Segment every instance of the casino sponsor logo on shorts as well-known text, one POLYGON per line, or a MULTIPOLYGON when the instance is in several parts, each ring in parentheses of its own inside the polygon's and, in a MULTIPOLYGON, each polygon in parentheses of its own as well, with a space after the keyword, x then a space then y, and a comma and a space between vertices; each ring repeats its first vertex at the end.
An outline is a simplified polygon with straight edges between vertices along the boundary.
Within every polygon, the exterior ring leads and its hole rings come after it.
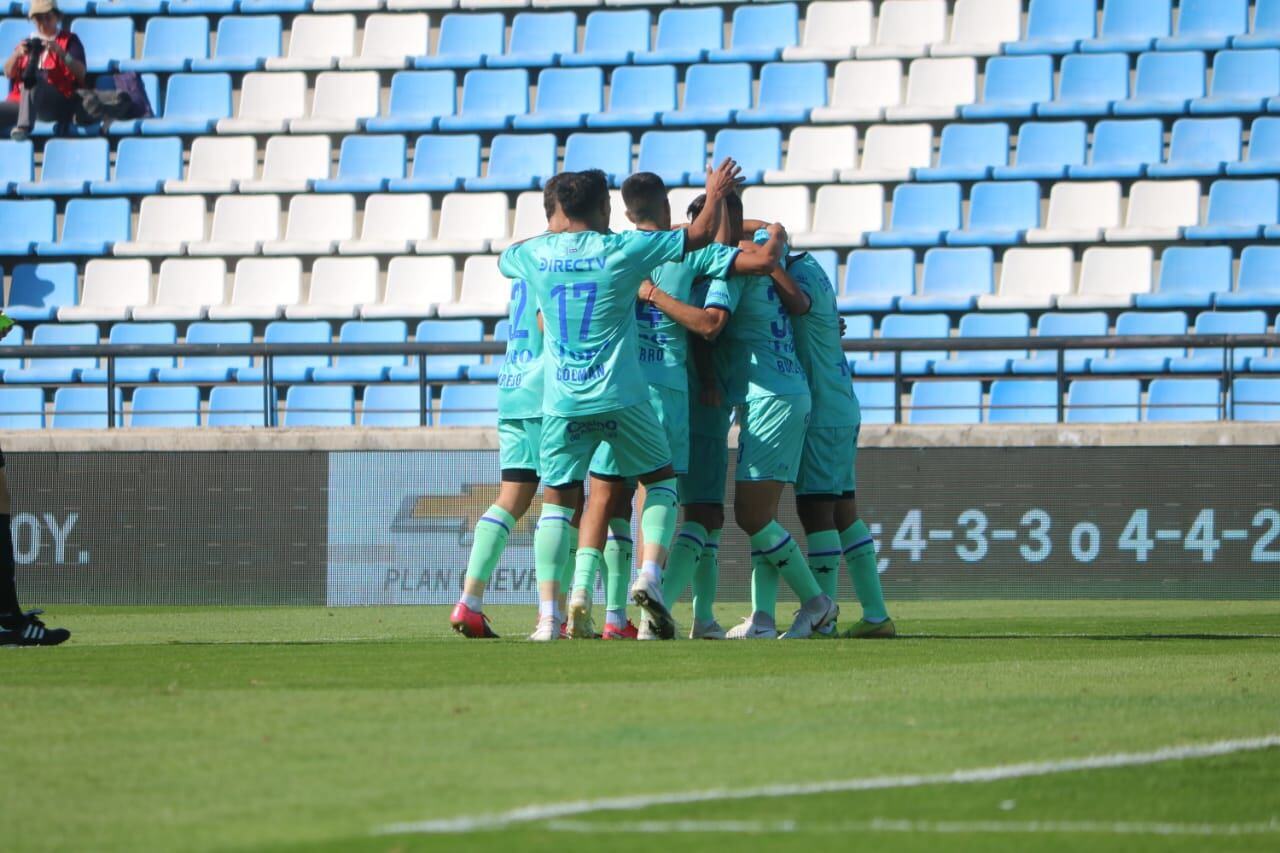
POLYGON ((566 429, 568 436, 572 439, 588 433, 603 432, 612 434, 617 432, 618 424, 613 418, 608 420, 570 421, 566 429))

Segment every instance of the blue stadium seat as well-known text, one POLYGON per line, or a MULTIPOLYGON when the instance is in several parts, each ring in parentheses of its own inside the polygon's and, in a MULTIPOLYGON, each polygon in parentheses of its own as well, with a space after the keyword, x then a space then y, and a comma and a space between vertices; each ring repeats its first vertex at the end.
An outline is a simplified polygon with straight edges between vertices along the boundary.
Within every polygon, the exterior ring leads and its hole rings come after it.
POLYGON ((62 236, 58 242, 40 242, 35 245, 35 254, 44 257, 97 256, 108 254, 113 243, 130 239, 131 206, 128 199, 93 199, 77 198, 69 201, 64 213, 62 236))
POLYGON ((608 110, 587 116, 586 125, 592 128, 648 127, 657 124, 659 115, 676 110, 677 104, 677 80, 675 68, 672 64, 648 67, 625 66, 616 69, 612 74, 608 110))
POLYGON ((980 381, 969 380, 965 381, 941 381, 917 382, 912 386, 910 410, 908 420, 912 424, 975 424, 981 422, 982 402, 982 385, 980 381))
POLYGON ((528 135, 498 134, 492 141, 486 176, 469 178, 464 181, 465 188, 470 191, 513 190, 525 190, 541 186, 542 182, 557 172, 557 140, 553 133, 528 135))
POLYGON ((503 51, 505 31, 505 19, 501 13, 478 14, 463 14, 451 13, 445 15, 442 20, 435 55, 416 57, 413 64, 419 69, 442 68, 479 68, 488 56, 499 57, 503 51))
POLYGON ((17 194, 25 196, 53 196, 86 194, 91 181, 107 179, 109 172, 109 148, 107 139, 59 139, 51 139, 44 147, 42 174, 39 181, 18 183, 15 188, 17 194))
MULTIPOLYGON (((319 382, 379 382, 387 379, 392 369, 406 364, 406 355, 360 355, 338 356, 332 367, 317 367, 312 372, 311 380, 319 382)), ((339 343, 404 343, 407 339, 407 324, 401 320, 381 320, 377 321, 348 321, 342 324, 339 336, 339 343)))
POLYGON ((1162 162, 1164 147, 1164 130, 1162 120, 1153 118, 1133 120, 1102 120, 1094 128, 1093 141, 1088 164, 1070 166, 1067 171, 1072 179, 1104 179, 1141 177, 1146 174, 1148 165, 1162 162))
POLYGON ((282 19, 277 15, 233 15, 220 18, 217 26, 214 55, 209 59, 194 59, 191 65, 193 71, 253 71, 264 67, 266 59, 280 56, 282 48, 282 19))
POLYGON ((741 124, 797 124, 807 121, 812 110, 826 105, 827 85, 826 66, 820 62, 777 62, 764 65, 761 73, 759 95, 756 108, 737 110, 734 121, 741 124))
POLYGON ((1226 164, 1241 160, 1242 120, 1236 117, 1210 119, 1179 119, 1173 123, 1168 162, 1149 165, 1147 172, 1149 176, 1159 178, 1172 178, 1194 176, 1214 176, 1224 174, 1226 164))
POLYGON ((109 16, 114 15, 143 17, 158 16, 162 11, 167 0, 95 0, 93 7, 94 13, 101 16, 109 16))
MULTIPOLYGON (((1145 349, 1116 349, 1114 354, 1103 358, 1090 358, 1089 371, 1093 373, 1126 373, 1142 371, 1166 371, 1170 359, 1186 357, 1186 348, 1170 347, 1145 349)), ((1186 312, 1180 311, 1146 312, 1136 311, 1121 312, 1117 319, 1115 335, 1187 335, 1188 323, 1186 312)))
POLYGON ((1149 386, 1145 408, 1145 421, 1160 422, 1215 421, 1220 420, 1221 406, 1221 385, 1218 379, 1162 379, 1154 379, 1149 386))
POLYGON ((401 132, 430 131, 436 129, 440 117, 454 114, 456 107, 456 74, 452 71, 441 70, 437 71, 399 71, 392 77, 389 103, 386 115, 366 119, 365 130, 372 132, 401 132))
POLYGON ((1087 145, 1088 126, 1082 121, 1067 122, 1026 122, 1019 129, 1013 165, 993 168, 993 177, 1002 180, 1051 180, 1065 177, 1070 166, 1084 164, 1087 145))
POLYGON ((1226 48, 1234 37, 1246 32, 1248 28, 1249 0, 1180 0, 1178 25, 1176 35, 1156 39, 1157 50, 1197 50, 1216 51, 1226 48))
POLYGON ((167 85, 165 114, 161 117, 142 119, 139 123, 139 132, 145 135, 198 134, 210 132, 219 119, 230 117, 232 110, 232 88, 230 74, 221 73, 176 74, 170 77, 167 85))
POLYGON ((918 181, 950 181, 983 180, 990 177, 993 167, 1007 165, 1009 149, 1009 126, 1005 123, 973 124, 956 124, 946 125, 942 131, 939 152, 938 166, 915 169, 914 179, 918 181))
MULTIPOLYGON (((106 387, 66 387, 57 389, 54 395, 54 409, 51 426, 56 429, 68 428, 73 429, 106 429, 109 422, 107 412, 108 395, 106 387)), ((114 425, 118 427, 123 425, 123 395, 119 387, 114 389, 114 425)))
POLYGON ((405 384, 379 384, 368 386, 364 392, 360 422, 364 427, 415 427, 432 424, 432 418, 429 388, 424 425, 421 420, 421 407, 420 390, 417 385, 405 384))
POLYGON ((15 141, 7 140, 0 141, 0 195, 11 194, 18 183, 31 182, 34 178, 34 149, 31 140, 15 141))
POLYGON ((355 395, 353 386, 329 385, 294 385, 288 388, 282 425, 288 427, 326 427, 355 426, 354 409, 355 395))
POLYGON ((241 13, 261 15, 268 14, 279 14, 284 15, 309 11, 311 7, 312 0, 241 0, 238 9, 241 13))
POLYGON ((1056 381, 1048 380, 997 380, 992 383, 987 413, 987 423, 1053 423, 1057 421, 1058 389, 1056 381))
POLYGON ((3 312, 18 322, 53 321, 59 308, 76 303, 77 287, 77 271, 74 262, 19 264, 13 268, 7 304, 3 312))
POLYGON ((239 0, 168 0, 167 13, 171 15, 201 15, 220 16, 229 15, 235 11, 239 4, 239 0))
MULTIPOLYGON (((865 314, 843 316, 844 325, 843 340, 871 340, 874 335, 874 323, 871 316, 865 314)), ((846 353, 850 372, 854 371, 854 362, 872 358, 872 353, 867 351, 852 351, 846 353)))
POLYGON ((835 250, 831 249, 813 249, 806 252, 820 264, 828 278, 834 287, 839 280, 838 272, 839 258, 835 250))
POLYGON ((1231 406, 1233 419, 1243 421, 1280 421, 1280 379, 1236 378, 1233 383, 1231 406))
POLYGON ((341 144, 337 176, 331 179, 317 179, 313 185, 313 191, 320 193, 370 193, 384 191, 391 180, 404 179, 406 172, 406 137, 399 134, 379 136, 353 134, 344 138, 341 144))
POLYGON ((1205 96, 1205 55, 1200 51, 1148 52, 1138 56, 1137 73, 1133 97, 1129 100, 1117 101, 1114 106, 1114 114, 1123 116, 1178 115, 1185 113, 1191 100, 1205 96))
POLYGON ((488 427, 496 424, 497 412, 497 386, 488 384, 469 384, 467 385, 445 385, 442 391, 439 422, 440 426, 477 426, 488 427))
MULTIPOLYGON (((1268 321, 1266 314, 1260 310, 1248 311, 1203 311, 1197 315, 1194 327, 1196 335, 1266 334, 1268 321)), ((1169 368, 1172 373, 1179 373, 1206 371, 1219 371, 1224 369, 1225 347, 1195 347, 1187 357, 1171 360, 1169 368)), ((1232 350, 1232 370, 1245 371, 1250 359, 1265 357, 1265 349, 1261 347, 1237 347, 1232 350)))
POLYGON ((1262 235, 1264 227, 1275 224, 1280 216, 1280 182, 1274 179, 1258 180, 1244 180, 1225 179, 1214 182, 1210 187, 1208 211, 1204 225, 1186 227, 1184 237, 1189 240, 1206 240, 1210 241, 1256 239, 1262 235))
POLYGON ((26 256, 32 254, 34 243, 54 241, 55 205, 52 199, 41 200, 19 201, 0 200, 0 255, 11 255, 26 256))
POLYGON ((940 244, 948 232, 961 227, 961 189, 958 183, 939 183, 935 184, 900 184, 894 189, 890 227, 885 231, 871 232, 866 235, 867 244, 872 247, 931 246, 940 244))
POLYGON ((31 34, 33 27, 29 20, 20 17, 16 18, 6 18, 0 21, 0 55, 7 57, 13 53, 19 43, 31 34))
POLYGON ((1006 43, 1005 52, 1011 54, 1064 54, 1074 52, 1082 39, 1092 39, 1096 33, 1096 14, 1097 6, 1095 0, 1030 0, 1028 14, 1026 39, 1006 43))
MULTIPOLYGON (((415 332, 415 338, 418 343, 479 342, 485 339, 482 320, 424 320, 419 323, 415 332)), ((436 355, 426 357, 426 376, 428 380, 455 380, 463 378, 466 368, 481 364, 481 355, 436 355)), ((416 358, 411 358, 404 367, 393 368, 389 376, 392 381, 418 381, 419 369, 416 358)))
POLYGON ((415 146, 412 177, 389 180, 388 189, 395 192, 450 191, 460 189, 465 179, 480 175, 481 139, 476 134, 450 136, 420 135, 415 146))
MULTIPOLYGON (((234 370, 252 367, 252 358, 248 356, 185 356, 181 366, 160 368, 156 379, 161 382, 190 383, 219 383, 228 381, 234 377, 234 370)), ((249 321, 234 322, 193 322, 186 330, 185 343, 193 345, 210 344, 250 344, 253 339, 253 327, 249 321)), ((261 407, 259 400, 259 416, 261 407)))
POLYGON ((44 390, 39 388, 8 388, 0 387, 0 429, 9 430, 32 429, 41 429, 45 427, 44 404, 44 390))
POLYGON ((515 15, 512 22, 510 42, 507 52, 485 56, 485 65, 492 68, 533 67, 543 67, 555 65, 561 56, 575 52, 577 39, 577 20, 574 12, 522 12, 515 15))
POLYGON ((209 19, 202 16, 187 17, 153 17, 146 20, 141 58, 135 59, 123 59, 118 63, 121 70, 141 72, 178 72, 190 69, 193 60, 207 58, 209 49, 209 19))
MULTIPOLYGON (((171 345, 177 342, 176 326, 172 323, 142 323, 122 322, 113 324, 109 333, 108 342, 113 345, 171 345)), ((144 383, 154 381, 158 371, 163 368, 173 368, 176 364, 176 356, 146 356, 142 357, 123 357, 115 359, 115 382, 144 383)), ((85 368, 80 375, 79 380, 86 383, 107 382, 107 361, 103 359, 100 366, 85 368)))
POLYGON ((616 187, 632 172, 632 159, 631 155, 632 141, 631 134, 624 131, 601 133, 580 132, 570 134, 565 144, 564 171, 580 171, 591 168, 599 168, 606 172, 612 185, 616 187))
POLYGON ((1129 57, 1121 52, 1101 55, 1070 55, 1063 58, 1057 99, 1037 104, 1035 113, 1040 117, 1053 117, 1104 116, 1110 114, 1113 103, 1126 100, 1129 95, 1129 57))
MULTIPOLYGON (((325 321, 273 321, 267 325, 263 338, 264 343, 271 344, 298 343, 330 343, 331 331, 329 323, 325 321)), ((314 369, 331 365, 331 358, 326 355, 286 355, 273 357, 272 372, 274 381, 282 383, 295 383, 308 381, 314 369)), ((240 368, 236 372, 236 381, 258 383, 263 382, 264 370, 262 366, 240 368)))
POLYGON ((1280 173, 1280 117, 1263 116, 1254 119, 1251 125, 1249 147, 1246 160, 1226 164, 1226 173, 1231 176, 1260 176, 1280 173))
MULTIPOLYGON (((207 425, 213 427, 263 427, 267 418, 264 412, 265 393, 262 387, 221 385, 213 388, 210 393, 207 425)), ((273 411, 277 405, 276 393, 273 388, 271 401, 273 411)))
MULTIPOLYGON (((1102 311, 1090 312, 1047 312, 1041 315, 1037 322, 1037 336, 1042 338, 1086 336, 1106 336, 1109 331, 1107 315, 1102 311)), ((1036 350, 1029 359, 1015 361, 1010 365, 1014 374, 1039 375, 1057 373, 1057 350, 1036 350)), ((1090 358, 1101 358, 1105 356, 1105 349, 1066 349, 1064 353, 1064 367, 1067 372, 1076 373, 1083 372, 1090 358)))
POLYGON ((704 183, 707 158, 706 149, 706 133, 701 130, 682 131, 648 131, 641 136, 638 156, 637 171, 647 171, 657 173, 669 187, 704 183))
MULTIPOLYGON (((747 184, 761 183, 765 172, 781 169, 782 131, 777 128, 756 129, 723 129, 717 132, 713 143, 712 164, 718 164, 728 157, 734 158, 741 169, 741 176, 747 184)), ((706 174, 700 174, 695 182, 691 174, 691 183, 704 184, 706 174)))
POLYGON ((544 69, 539 75, 537 87, 537 100, 534 111, 526 115, 516 115, 512 126, 521 130, 568 128, 580 128, 586 115, 600 113, 604 107, 604 73, 600 68, 544 69))
POLYGON ((1280 246, 1250 246, 1241 251, 1236 292, 1215 295, 1214 307, 1248 308, 1280 305, 1280 246))
POLYGON ((142 195, 162 192, 165 180, 181 179, 183 162, 183 142, 178 136, 150 138, 123 138, 117 147, 114 177, 105 181, 91 181, 89 191, 91 195, 142 195))
POLYGON ((442 117, 439 122, 439 129, 451 131, 500 130, 511 128, 512 117, 529 112, 529 85, 528 72, 522 69, 505 69, 501 70, 478 70, 468 71, 464 78, 461 108, 456 115, 442 117))
POLYGON ((643 53, 636 53, 632 60, 638 64, 692 63, 704 61, 709 51, 723 48, 724 19, 722 9, 718 7, 694 9, 665 9, 659 15, 653 50, 643 53))
POLYGON ((189 386, 146 386, 138 388, 132 396, 130 426, 137 428, 187 428, 200 426, 200 408, 201 396, 198 387, 189 386))
MULTIPOLYGON (((950 334, 950 322, 947 315, 940 314, 888 314, 880 324, 880 339, 927 338, 947 339, 950 334)), ((947 352, 943 349, 933 351, 904 351, 901 356, 901 366, 903 375, 922 375, 928 373, 933 362, 947 359, 947 352)), ((892 375, 894 371, 894 354, 889 352, 878 352, 873 359, 855 362, 855 375, 892 375)))
POLYGON ((925 252, 920 294, 903 295, 899 300, 897 310, 904 312, 943 311, 965 311, 975 309, 978 296, 991 293, 994 285, 994 256, 990 247, 974 248, 945 248, 931 249, 925 252))
POLYGON ((1280 46, 1280 0, 1256 0, 1253 26, 1249 33, 1238 35, 1232 39, 1232 47, 1246 49, 1275 48, 1280 46))
POLYGON ((561 66, 611 66, 628 65, 637 53, 648 52, 650 40, 651 16, 647 10, 623 10, 619 11, 594 11, 587 15, 582 50, 560 55, 561 66))
POLYGON ((1012 181, 1008 182, 984 182, 975 184, 971 190, 967 228, 949 231, 945 243, 956 246, 982 246, 1015 245, 1021 242, 1028 229, 1040 226, 1040 185, 1034 181, 1012 181))
POLYGON ((132 19, 126 18, 112 18, 78 17, 71 22, 70 31, 78 35, 83 44, 86 56, 86 67, 89 74, 103 73, 115 70, 118 61, 134 58, 134 31, 132 19))
POLYGON ((1156 39, 1170 35, 1172 22, 1172 0, 1104 0, 1102 21, 1098 39, 1084 39, 1079 46, 1079 50, 1085 53, 1097 53, 1115 51, 1139 52, 1151 49, 1156 39))
POLYGON ((1232 250, 1226 246, 1173 246, 1164 251, 1161 257, 1158 285, 1155 293, 1139 294, 1135 297, 1137 307, 1142 309, 1159 308, 1207 308, 1213 303, 1215 295, 1230 292, 1232 284, 1232 250))
POLYGON ((677 110, 662 112, 660 119, 662 125, 696 127, 729 124, 738 110, 745 110, 751 106, 752 88, 751 65, 744 63, 720 65, 703 64, 690 67, 686 75, 683 106, 677 110))
POLYGON ((796 45, 799 35, 799 15, 796 3, 775 3, 765 6, 744 4, 737 6, 732 17, 732 40, 729 48, 709 51, 707 58, 715 62, 771 62, 779 59, 784 48, 796 45))
POLYGON ((1093 422, 1136 423, 1139 419, 1140 382, 1135 379, 1113 379, 1105 380, 1091 379, 1087 380, 1073 380, 1069 385, 1067 398, 1066 421, 1070 423, 1093 422))
POLYGON ((1216 53, 1213 64, 1213 78, 1209 95, 1191 102, 1189 109, 1192 114, 1227 114, 1261 111, 1271 98, 1280 93, 1280 49, 1249 51, 1228 50, 1216 53))
MULTIPOLYGON (((61 384, 76 381, 83 370, 97 367, 97 358, 91 357, 55 357, 28 358, 26 368, 5 370, 4 384, 61 384)), ((46 324, 36 326, 31 337, 32 346, 95 345, 99 343, 99 333, 96 324, 46 324)))
POLYGON ((962 117, 968 120, 977 120, 999 118, 1031 118, 1036 103, 1052 101, 1053 95, 1054 66, 1051 56, 996 56, 987 61, 980 102, 959 107, 962 117))
MULTIPOLYGON (((955 375, 969 373, 1009 373, 1011 360, 1028 358, 1026 348, 1011 350, 956 351, 950 359, 933 363, 933 373, 940 375, 955 375)), ((959 338, 1003 337, 1028 337, 1030 332, 1030 319, 1026 313, 991 313, 968 313, 961 317, 959 327, 959 338)), ((926 287, 928 271, 926 258, 926 287)))
POLYGON ((862 424, 893 424, 895 419, 894 392, 894 383, 890 381, 854 381, 853 386, 860 405, 862 424))
POLYGON ((860 311, 890 311, 895 307, 900 297, 915 294, 915 256, 912 249, 883 250, 859 249, 850 253, 847 259, 845 280, 838 302, 838 307, 841 312, 860 311))

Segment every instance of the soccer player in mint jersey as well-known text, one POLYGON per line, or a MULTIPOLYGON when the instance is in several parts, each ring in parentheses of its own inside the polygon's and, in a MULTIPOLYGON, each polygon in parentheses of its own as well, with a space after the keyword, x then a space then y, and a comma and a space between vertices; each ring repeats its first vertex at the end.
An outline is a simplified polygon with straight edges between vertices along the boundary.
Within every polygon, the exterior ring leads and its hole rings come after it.
MULTIPOLYGON (((641 368, 649 388, 649 399, 668 438, 677 477, 687 474, 689 459, 689 408, 687 362, 688 340, 686 327, 657 308, 651 300, 640 300, 636 306, 641 368)), ((602 555, 607 577, 605 639, 635 639, 638 631, 626 618, 624 591, 630 578, 631 508, 634 486, 619 476, 616 457, 610 444, 598 448, 590 466, 592 479, 590 501, 609 502, 609 540, 602 555)), ((732 274, 767 274, 773 270, 782 252, 780 240, 760 246, 753 244, 745 251, 718 242, 688 254, 679 263, 666 263, 653 270, 648 281, 685 308, 695 281, 701 278, 722 278, 732 274)), ((641 231, 666 231, 672 226, 667 189, 659 175, 645 172, 630 176, 620 188, 629 219, 641 231)), ((687 571, 676 587, 677 597, 692 574, 706 538, 705 529, 696 534, 682 528, 670 554, 663 582, 663 598, 670 603, 671 573, 687 571), (691 563, 687 558, 692 542, 698 544, 691 563)), ((570 604, 570 625, 586 636, 591 629, 591 594, 595 580, 594 565, 585 564, 581 573, 575 573, 573 595, 570 604)), ((700 334, 716 335, 723 326, 728 314, 720 312, 708 318, 686 319, 700 334)))
MULTIPOLYGON (((641 572, 631 591, 632 601, 650 614, 662 638, 674 637, 674 624, 661 596, 661 572, 676 524, 677 492, 669 445, 651 405, 640 364, 635 308, 638 286, 653 268, 710 244, 719 228, 718 201, 739 183, 737 164, 729 159, 707 174, 707 194, 717 203, 683 231, 609 233, 610 201, 606 176, 597 170, 563 175, 556 194, 568 224, 564 233, 542 235, 506 249, 498 266, 507 277, 526 281, 544 318, 546 376, 540 456, 545 499, 535 537, 535 569, 539 583, 539 622, 531 638, 537 642, 558 638, 554 609, 559 587, 557 575, 570 547, 569 509, 578 498, 593 453, 603 441, 613 446, 621 477, 636 477, 649 488, 640 521, 647 534, 641 572)), ((580 530, 577 564, 599 562, 608 526, 608 506, 586 508, 580 530)))

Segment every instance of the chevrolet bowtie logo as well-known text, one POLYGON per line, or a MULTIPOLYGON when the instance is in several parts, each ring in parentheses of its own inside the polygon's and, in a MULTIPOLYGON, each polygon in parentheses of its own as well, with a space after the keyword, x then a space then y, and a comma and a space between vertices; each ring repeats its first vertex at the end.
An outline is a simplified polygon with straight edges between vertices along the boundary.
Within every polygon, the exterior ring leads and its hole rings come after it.
MULTIPOLYGON (((469 541, 475 525, 497 496, 499 483, 463 483, 460 495, 406 495, 391 527, 393 533, 407 533, 457 531, 462 540, 469 541)), ((541 512, 541 496, 535 496, 531 507, 512 532, 510 543, 531 542, 534 526, 541 512)))

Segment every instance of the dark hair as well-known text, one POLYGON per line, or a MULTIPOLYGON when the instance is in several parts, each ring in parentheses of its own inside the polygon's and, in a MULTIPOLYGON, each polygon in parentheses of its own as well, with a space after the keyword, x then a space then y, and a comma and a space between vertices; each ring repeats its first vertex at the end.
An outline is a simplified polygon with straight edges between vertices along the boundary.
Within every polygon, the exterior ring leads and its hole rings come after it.
POLYGON ((609 189, 607 176, 601 169, 592 169, 579 172, 565 174, 557 186, 556 193, 561 209, 568 218, 581 221, 603 208, 608 200, 609 189))
POLYGON ((627 210, 637 220, 653 221, 659 218, 663 210, 662 204, 667 200, 667 188, 661 176, 651 172, 638 172, 628 177, 622 184, 621 195, 627 210))
POLYGON ((545 182, 543 190, 543 202, 545 214, 548 221, 553 217, 558 207, 557 188, 566 173, 560 173, 551 177, 545 182))
MULTIPOLYGON (((731 217, 737 214, 740 218, 743 208, 741 198, 734 191, 725 196, 725 200, 727 211, 731 217)), ((697 196, 690 203, 687 210, 687 215, 691 221, 697 218, 701 213, 705 205, 706 199, 705 193, 697 196)))

